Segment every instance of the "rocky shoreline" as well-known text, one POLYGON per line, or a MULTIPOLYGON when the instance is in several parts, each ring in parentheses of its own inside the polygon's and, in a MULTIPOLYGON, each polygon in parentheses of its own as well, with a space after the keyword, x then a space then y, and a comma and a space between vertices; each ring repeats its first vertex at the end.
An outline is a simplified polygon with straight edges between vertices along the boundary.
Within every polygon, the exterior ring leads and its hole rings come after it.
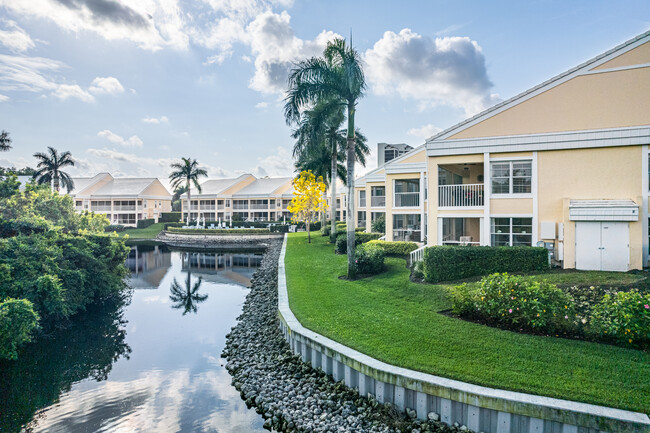
POLYGON ((336 382, 322 371, 302 362, 299 356, 293 354, 280 332, 277 308, 277 265, 282 243, 281 239, 269 240, 269 245, 262 262, 251 282, 251 290, 247 297, 237 324, 227 336, 226 346, 222 355, 228 361, 226 367, 232 377, 232 383, 248 406, 253 407, 265 418, 264 428, 285 432, 410 432, 417 433, 467 431, 465 426, 449 426, 439 421, 438 414, 430 413, 426 422, 415 419, 415 411, 407 409, 407 415, 399 413, 391 404, 381 405, 372 395, 360 396, 357 391, 346 387, 343 382, 336 382))

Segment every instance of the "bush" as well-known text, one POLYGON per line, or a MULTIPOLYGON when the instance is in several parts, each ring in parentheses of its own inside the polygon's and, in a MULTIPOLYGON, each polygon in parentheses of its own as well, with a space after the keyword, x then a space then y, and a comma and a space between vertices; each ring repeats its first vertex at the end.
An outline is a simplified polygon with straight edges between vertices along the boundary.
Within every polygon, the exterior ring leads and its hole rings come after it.
POLYGON ((371 228, 372 232, 381 233, 385 234, 385 216, 382 215, 371 222, 371 228))
MULTIPOLYGON (((384 235, 379 233, 373 233, 357 232, 355 235, 355 246, 377 239, 384 235)), ((347 254, 347 233, 344 232, 337 235, 336 242, 336 252, 339 254, 347 254)))
POLYGON ((273 232, 284 233, 288 233, 289 231, 289 225, 274 225, 270 227, 270 232, 275 233, 273 232))
POLYGON ((325 225, 327 226, 322 227, 320 231, 322 236, 329 236, 330 234, 331 229, 330 225, 325 225))
POLYGON ((610 339, 624 345, 630 345, 638 347, 650 347, 650 293, 642 294, 635 290, 627 292, 618 292, 612 295, 606 294, 601 301, 592 308, 591 331, 605 339, 610 339))
POLYGON ((152 219, 143 219, 137 221, 137 226, 135 226, 139 229, 143 229, 148 227, 154 224, 156 220, 152 219))
POLYGON ((398 257, 408 256, 410 253, 418 248, 418 246, 415 242, 389 241, 373 240, 368 242, 368 244, 376 245, 383 249, 385 255, 390 256, 400 256, 398 257))
POLYGON ((118 225, 109 225, 104 228, 105 232, 122 232, 127 228, 123 225, 122 225, 116 224, 118 225))
POLYGON ((181 212, 166 212, 161 214, 159 218, 159 222, 165 223, 170 222, 179 222, 181 218, 181 212))
POLYGON ((492 247, 484 246, 470 247, 448 246, 435 246, 424 249, 424 276, 426 281, 433 283, 457 280, 471 277, 482 276, 498 272, 525 272, 545 270, 549 268, 547 249, 536 247, 492 247))
POLYGON ((537 331, 552 332, 563 332, 575 330, 576 315, 574 302, 572 298, 556 286, 545 281, 539 281, 530 277, 524 277, 495 273, 482 279, 477 289, 465 284, 455 287, 452 291, 452 309, 456 314, 473 317, 479 317, 511 326, 515 326, 537 331))
POLYGON ((358 247, 355 252, 355 273, 358 275, 372 275, 380 273, 384 270, 384 259, 385 255, 383 249, 375 245, 365 244, 358 247))

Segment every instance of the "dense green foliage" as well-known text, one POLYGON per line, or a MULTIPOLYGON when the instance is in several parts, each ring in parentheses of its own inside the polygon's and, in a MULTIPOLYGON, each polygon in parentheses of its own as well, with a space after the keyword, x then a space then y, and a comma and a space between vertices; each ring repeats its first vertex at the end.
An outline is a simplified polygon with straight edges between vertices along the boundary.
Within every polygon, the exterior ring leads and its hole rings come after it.
POLYGON ((171 227, 166 230, 170 233, 175 234, 205 235, 210 234, 226 234, 224 235, 233 234, 266 234, 271 233, 269 229, 254 228, 244 229, 187 229, 171 227))
POLYGON ((414 242, 394 241, 390 241, 372 240, 367 243, 370 244, 375 245, 381 248, 387 256, 397 256, 401 257, 408 256, 410 253, 418 248, 418 245, 414 242))
MULTIPOLYGON (((385 261, 386 271, 371 277, 354 280, 343 280, 338 277, 346 273, 346 256, 331 254, 331 246, 326 238, 316 237, 308 245, 306 233, 293 233, 289 235, 285 261, 290 307, 303 326, 382 361, 398 366, 479 385, 648 413, 650 406, 650 353, 600 343, 512 332, 463 320, 440 313, 451 308, 447 286, 415 283, 409 280, 410 273, 403 259, 387 257, 385 261)), ((568 285, 585 277, 579 272, 558 273, 568 285)), ((597 273, 591 273, 593 283, 597 283, 597 273)), ((604 273, 611 279, 614 273, 604 273)))
POLYGON ((381 215, 373 221, 371 223, 371 228, 372 232, 380 233, 385 234, 385 216, 381 215))
POLYGON ((108 233, 117 232, 122 232, 126 230, 126 226, 119 224, 112 224, 105 227, 104 231, 108 233))
POLYGON ((159 222, 165 223, 170 222, 177 222, 181 220, 181 212, 166 212, 161 214, 159 218, 159 222))
POLYGON ((447 246, 435 246, 424 249, 424 277, 426 281, 433 283, 458 280, 471 277, 482 276, 497 272, 522 272, 541 271, 549 268, 547 249, 535 247, 495 247, 483 246, 469 247, 447 246))
POLYGON ((356 275, 374 275, 380 273, 384 270, 384 262, 385 254, 383 249, 378 246, 365 243, 367 244, 360 245, 355 251, 355 257, 356 275))
POLYGON ((155 224, 155 219, 151 218, 147 219, 138 220, 137 223, 136 227, 139 229, 143 229, 155 224))
MULTIPOLYGON (((32 309, 39 317, 39 326, 47 331, 62 324, 64 320, 85 309, 89 304, 119 295, 125 287, 123 279, 127 272, 124 263, 129 250, 121 240, 103 233, 109 222, 105 216, 88 213, 79 214, 75 212, 71 198, 51 191, 47 186, 27 185, 23 193, 14 187, 15 178, 8 178, 0 183, 0 302, 5 302, 9 299, 27 300, 22 310, 32 309)), ((0 328, 20 326, 28 319, 8 322, 10 317, 3 314, 0 318, 0 328)), ((22 331, 14 329, 11 334, 16 336, 15 345, 25 341, 22 331)), ((9 344, 0 349, 3 354, 14 353, 9 344)), ((29 312, 23 311, 25 317, 29 317, 29 312)))
POLYGON ((0 302, 0 358, 17 359, 17 348, 27 342, 31 341, 33 332, 38 326, 39 315, 33 310, 33 304, 26 299, 19 299, 7 298, 0 302))
POLYGON ((643 294, 636 290, 632 290, 628 292, 618 292, 612 295, 608 294, 604 295, 602 301, 594 306, 591 320, 593 332, 598 333, 601 337, 615 340, 620 344, 650 348, 650 293, 643 294))
MULTIPOLYGON (((355 236, 355 246, 374 240, 378 239, 383 236, 383 234, 377 233, 373 233, 357 232, 355 236)), ((337 235, 336 242, 336 252, 339 254, 346 254, 347 250, 347 234, 344 232, 337 235)))

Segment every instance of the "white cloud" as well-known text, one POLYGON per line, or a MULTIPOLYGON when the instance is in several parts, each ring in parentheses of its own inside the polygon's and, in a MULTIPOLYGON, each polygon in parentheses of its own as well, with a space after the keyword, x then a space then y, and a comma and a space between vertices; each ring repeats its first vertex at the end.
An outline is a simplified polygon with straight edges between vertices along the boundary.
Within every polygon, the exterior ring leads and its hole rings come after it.
POLYGON ((268 11, 259 15, 247 26, 246 30, 252 53, 255 57, 255 73, 248 87, 263 93, 283 93, 286 89, 288 73, 294 62, 316 55, 321 55, 327 41, 341 36, 330 31, 322 31, 314 40, 304 40, 296 37, 290 25, 290 15, 285 11, 279 14, 268 11))
POLYGON ((0 102, 5 102, 9 100, 10 98, 8 96, 0 94, 0 102))
POLYGON ((31 38, 22 28, 18 26, 16 22, 11 20, 2 20, 6 28, 4 29, 0 29, 0 43, 9 49, 14 52, 23 52, 36 46, 31 38))
POLYGON ((113 77, 96 77, 89 88, 88 91, 94 94, 115 94, 124 92, 124 88, 117 78, 113 77))
POLYGON ((84 102, 94 102, 94 98, 91 94, 84 90, 78 85, 74 85, 60 84, 52 94, 54 96, 62 100, 65 100, 69 98, 75 98, 80 100, 84 102))
POLYGON ((162 116, 158 118, 154 117, 150 117, 148 116, 142 119, 143 122, 148 123, 155 124, 166 123, 169 121, 168 117, 167 117, 163 115, 164 116, 162 116))
POLYGON ((396 93, 402 97, 420 100, 420 107, 439 104, 444 104, 463 108, 468 115, 481 111, 496 102, 497 96, 489 93, 493 85, 488 78, 484 56, 478 43, 467 37, 446 37, 434 39, 420 35, 408 29, 403 29, 399 34, 389 31, 370 49, 365 52, 366 72, 368 80, 376 94, 385 95, 396 93))
POLYGON ((0 90, 13 91, 41 92, 45 90, 56 90, 57 84, 46 75, 59 70, 66 66, 62 62, 42 57, 31 57, 0 54, 0 90))
POLYGON ((156 1, 148 0, 128 3, 109 0, 32 0, 26 1, 0 0, 0 5, 17 14, 49 20, 65 30, 77 33, 84 31, 93 32, 108 40, 130 40, 142 48, 155 51, 167 47, 186 49, 190 39, 183 29, 185 25, 185 16, 178 5, 178 0, 162 0, 156 1))
POLYGON ((103 130, 97 133, 98 136, 104 138, 113 143, 118 144, 122 146, 129 147, 135 147, 140 148, 144 145, 142 141, 136 134, 126 139, 119 135, 114 133, 109 130, 103 130))
POLYGON ((276 149, 276 153, 265 157, 258 157, 256 166, 249 171, 251 173, 258 177, 263 177, 267 176, 274 177, 288 177, 293 176, 294 169, 292 161, 293 161, 290 150, 282 146, 278 146, 276 149))
POLYGON ((442 130, 442 129, 432 124, 426 124, 421 127, 417 128, 413 128, 408 130, 407 134, 412 136, 426 139, 434 135, 442 130))
POLYGON ((257 102, 259 103, 255 104, 255 108, 265 108, 269 106, 268 102, 261 101, 263 102, 257 102))

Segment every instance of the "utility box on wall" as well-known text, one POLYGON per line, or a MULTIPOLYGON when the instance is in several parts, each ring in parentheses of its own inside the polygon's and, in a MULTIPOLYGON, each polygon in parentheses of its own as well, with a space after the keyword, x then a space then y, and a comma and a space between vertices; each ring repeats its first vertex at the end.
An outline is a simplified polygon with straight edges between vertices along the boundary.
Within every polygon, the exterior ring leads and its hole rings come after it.
POLYGON ((556 222, 541 222, 541 226, 540 239, 550 239, 554 240, 556 238, 555 223, 556 222))

